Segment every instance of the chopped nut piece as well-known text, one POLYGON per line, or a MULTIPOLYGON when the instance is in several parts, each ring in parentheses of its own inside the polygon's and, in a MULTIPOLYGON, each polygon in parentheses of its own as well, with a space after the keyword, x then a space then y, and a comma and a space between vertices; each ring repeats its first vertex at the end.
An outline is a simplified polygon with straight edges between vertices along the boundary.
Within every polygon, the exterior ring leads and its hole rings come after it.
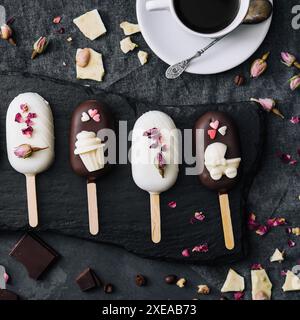
POLYGON ((141 65, 145 65, 148 61, 148 53, 144 51, 139 51, 138 53, 138 57, 140 61, 141 65))
POLYGON ((122 52, 126 54, 130 51, 133 51, 137 46, 138 48, 138 45, 132 42, 130 37, 128 37, 124 39, 120 42, 120 45, 122 52))
MULTIPOLYGON (((89 62, 87 66, 83 68, 78 65, 76 65, 77 77, 79 79, 88 79, 98 81, 102 81, 103 78, 105 73, 104 67, 103 65, 102 54, 101 54, 97 52, 92 49, 89 49, 90 54, 90 58, 89 62)), ((78 54, 78 50, 81 50, 79 48, 77 51, 78 54)))
POLYGON ((137 24, 130 23, 126 21, 125 21, 120 24, 120 28, 122 28, 124 32, 124 33, 126 36, 131 35, 137 33, 141 31, 139 25, 137 24))
POLYGON ((227 276, 226 280, 221 290, 222 293, 227 292, 240 292, 244 291, 245 288, 244 277, 241 276, 232 269, 230 269, 227 276))
POLYGON ((208 295, 210 292, 210 288, 206 285, 198 285, 198 293, 201 294, 208 295))
POLYGON ((102 35, 106 33, 106 29, 99 13, 97 9, 90 11, 78 17, 73 20, 74 23, 80 30, 85 36, 91 40, 94 40, 102 35))
POLYGON ((176 284, 177 286, 181 288, 185 287, 186 281, 186 279, 182 278, 178 280, 176 284))
POLYGON ((252 291, 252 300, 256 300, 264 295, 265 296, 267 300, 271 300, 272 290, 272 285, 266 272, 263 268, 259 270, 253 270, 251 271, 252 291))
POLYGON ((292 234, 297 235, 295 236, 300 236, 300 227, 296 227, 298 228, 292 228, 292 234))
POLYGON ((282 252, 278 249, 276 249, 272 256, 270 258, 270 262, 282 262, 284 259, 284 251, 282 252))
POLYGON ((287 271, 285 282, 282 288, 284 292, 293 291, 300 291, 300 278, 295 274, 291 271, 287 271))

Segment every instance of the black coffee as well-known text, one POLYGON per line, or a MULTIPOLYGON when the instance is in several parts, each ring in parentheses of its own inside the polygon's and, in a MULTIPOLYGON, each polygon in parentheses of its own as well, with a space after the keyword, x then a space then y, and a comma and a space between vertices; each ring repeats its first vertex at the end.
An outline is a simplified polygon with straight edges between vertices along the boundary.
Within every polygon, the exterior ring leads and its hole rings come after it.
POLYGON ((219 31, 227 27, 235 18, 238 12, 240 4, 240 0, 174 0, 174 4, 176 12, 180 20, 189 28, 197 32, 204 33, 214 33, 219 31))

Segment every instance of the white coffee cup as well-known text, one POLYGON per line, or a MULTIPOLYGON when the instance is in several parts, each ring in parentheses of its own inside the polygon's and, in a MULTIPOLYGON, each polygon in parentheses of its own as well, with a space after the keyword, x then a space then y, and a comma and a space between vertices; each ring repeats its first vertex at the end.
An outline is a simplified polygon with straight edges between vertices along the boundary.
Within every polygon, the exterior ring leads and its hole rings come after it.
POLYGON ((148 11, 165 10, 169 10, 173 17, 182 28, 192 34, 203 37, 208 38, 219 38, 224 36, 234 31, 237 27, 241 25, 248 12, 250 4, 250 0, 240 0, 240 4, 239 9, 233 21, 225 28, 217 32, 213 33, 201 33, 193 30, 187 27, 179 18, 175 10, 174 4, 174 0, 151 0, 146 2, 146 8, 148 11))

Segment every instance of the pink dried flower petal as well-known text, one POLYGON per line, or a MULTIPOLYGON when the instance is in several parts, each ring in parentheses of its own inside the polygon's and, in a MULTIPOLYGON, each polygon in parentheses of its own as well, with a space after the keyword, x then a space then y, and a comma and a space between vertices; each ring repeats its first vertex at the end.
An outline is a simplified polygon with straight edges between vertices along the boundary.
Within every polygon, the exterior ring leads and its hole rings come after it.
POLYGON ((161 152, 166 152, 167 150, 167 145, 163 145, 161 148, 161 152))
POLYGON ((296 246, 296 243, 292 240, 288 240, 288 246, 291 248, 296 246))
POLYGON ((22 129, 23 136, 24 135, 25 135, 29 138, 33 137, 32 136, 33 130, 34 129, 30 126, 24 129, 22 129))
POLYGON ((26 104, 21 104, 20 107, 21 112, 22 110, 22 113, 28 112, 29 108, 28 104, 24 103, 26 104))
POLYGON ((37 118, 37 114, 35 113, 30 113, 27 115, 27 119, 30 119, 37 118))
POLYGON ((58 16, 54 18, 53 21, 54 24, 59 24, 61 22, 62 18, 61 16, 58 16))
POLYGON ((276 103, 274 99, 268 98, 258 98, 260 99, 251 98, 250 101, 257 102, 265 111, 269 112, 273 111, 272 110, 276 105, 276 103))
POLYGON ((293 161, 292 159, 289 163, 289 165, 297 165, 298 161, 293 159, 293 161))
POLYGON ((256 264, 258 263, 254 264, 251 266, 251 270, 262 270, 263 268, 261 264, 256 264))
POLYGON ((160 153, 162 152, 158 153, 157 157, 159 168, 160 169, 164 169, 166 166, 166 162, 162 153, 160 153))
POLYGON ((156 149, 158 147, 158 143, 156 141, 155 143, 151 144, 149 148, 152 149, 156 149))
POLYGON ((204 212, 195 212, 195 215, 194 216, 196 220, 200 221, 204 221, 206 217, 205 216, 203 213, 204 212))
POLYGON ((184 249, 182 252, 182 256, 185 257, 190 257, 190 254, 189 249, 184 249))
POLYGON ((202 244, 204 245, 195 246, 192 250, 192 252, 202 253, 206 253, 210 250, 209 249, 207 244, 202 244))
POLYGON ((249 229, 254 230, 252 229, 256 229, 259 225, 256 221, 256 215, 253 213, 252 212, 249 216, 248 221, 248 225, 249 229))
POLYGON ((286 224, 286 219, 284 218, 276 217, 278 218, 274 218, 268 219, 267 224, 270 227, 274 227, 281 226, 286 224))
POLYGON ((244 294, 245 296, 244 292, 235 292, 234 295, 234 299, 237 301, 245 299, 244 298, 244 294))
POLYGON ((291 234, 292 233, 292 229, 293 228, 290 227, 286 228, 286 232, 287 234, 291 234))
POLYGON ((285 270, 281 270, 280 274, 282 275, 280 276, 286 276, 287 275, 287 271, 285 270))
POLYGON ((300 122, 300 117, 298 116, 293 116, 290 120, 291 123, 294 124, 299 124, 300 122))
POLYGON ((298 162, 294 159, 292 157, 290 154, 286 154, 281 152, 277 152, 277 155, 282 162, 286 164, 292 165, 296 165, 297 163, 298 162))
POLYGON ((269 232, 269 227, 264 225, 261 225, 257 228, 256 233, 257 234, 261 236, 263 236, 269 232))
POLYGON ((9 276, 6 272, 3 274, 3 275, 5 283, 8 283, 10 277, 9 276))
POLYGON ((20 123, 24 123, 24 120, 21 114, 19 113, 17 113, 15 117, 15 122, 20 123))
POLYGON ((168 203, 168 206, 173 209, 177 207, 177 203, 174 201, 172 201, 168 203))
POLYGON ((151 139, 155 136, 159 135, 159 130, 157 128, 154 128, 150 129, 143 133, 145 134, 142 135, 149 137, 147 138, 151 139))
POLYGON ((259 225, 256 221, 256 215, 254 213, 250 213, 249 217, 248 218, 248 228, 251 230, 256 230, 259 226, 259 225))

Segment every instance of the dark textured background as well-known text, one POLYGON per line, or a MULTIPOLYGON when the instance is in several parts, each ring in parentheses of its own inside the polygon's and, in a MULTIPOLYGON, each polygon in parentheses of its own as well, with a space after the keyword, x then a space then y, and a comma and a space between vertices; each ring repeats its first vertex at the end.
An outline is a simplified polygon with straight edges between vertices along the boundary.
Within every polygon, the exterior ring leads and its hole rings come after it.
MULTIPOLYGON (((73 18, 86 11, 98 7, 109 30, 107 35, 92 43, 92 47, 104 54, 106 68, 108 73, 102 85, 84 81, 79 84, 90 84, 88 94, 97 94, 100 89, 149 102, 153 105, 157 103, 167 105, 196 105, 208 103, 242 103, 249 100, 250 96, 272 96, 280 101, 279 106, 288 118, 299 113, 299 92, 291 93, 288 88, 287 79, 297 71, 284 67, 279 61, 280 50, 288 50, 297 54, 300 31, 293 30, 291 26, 292 15, 290 10, 298 1, 275 1, 275 14, 271 29, 263 45, 254 56, 258 57, 267 50, 271 51, 268 71, 263 77, 255 81, 248 80, 245 86, 238 88, 233 84, 233 77, 241 72, 248 76, 250 63, 254 57, 241 66, 221 75, 203 76, 185 74, 181 79, 171 82, 164 79, 163 75, 166 65, 152 54, 148 65, 141 68, 135 54, 124 56, 119 49, 119 41, 122 37, 122 33, 118 26, 121 21, 126 20, 135 21, 135 1, 118 0, 113 2, 107 0, 99 1, 7 1, 1 1, 7 10, 7 14, 16 18, 14 25, 19 46, 14 48, 1 41, 0 48, 2 53, 0 66, 1 78, 0 89, 9 95, 12 86, 8 79, 13 82, 16 88, 23 87, 27 77, 38 77, 42 82, 44 78, 59 79, 78 83, 75 77, 74 59, 76 48, 90 45, 89 40, 85 39, 72 23, 73 18), (29 59, 33 41, 42 34, 51 34, 52 42, 47 53, 33 62, 29 59), (67 34, 61 35, 55 33, 56 28, 51 22, 54 15, 63 15, 63 24, 67 34), (71 45, 64 40, 70 35, 75 39, 71 45)), ((277 228, 262 239, 253 233, 248 233, 252 251, 247 259, 234 265, 225 265, 210 267, 189 266, 141 259, 118 248, 60 236, 49 233, 39 234, 62 254, 62 258, 42 282, 35 282, 27 278, 25 269, 8 257, 8 252, 21 234, 1 232, 0 262, 6 266, 13 279, 10 288, 17 292, 26 299, 103 299, 107 298, 140 299, 154 298, 161 299, 190 299, 196 297, 196 285, 206 283, 212 288, 212 295, 200 299, 218 299, 220 288, 226 276, 227 270, 231 266, 246 277, 247 289, 245 298, 250 298, 250 267, 253 262, 260 262, 265 266, 274 285, 273 299, 299 299, 299 293, 283 294, 281 288, 284 280, 280 275, 280 270, 293 268, 299 258, 299 240, 297 247, 290 249, 286 246, 288 238, 283 228, 277 228), (74 277, 88 265, 93 266, 102 278, 115 284, 117 289, 114 295, 106 296, 100 291, 82 295, 74 283, 74 277), (163 283, 163 277, 171 272, 187 278, 189 282, 186 288, 168 287, 163 283), (281 265, 268 263, 269 258, 276 247, 287 250, 287 260, 281 265), (137 288, 134 283, 135 273, 142 273, 149 277, 149 287, 137 288)), ((286 217, 293 226, 300 226, 299 207, 299 169, 282 164, 274 155, 278 149, 296 155, 299 132, 298 126, 269 115, 266 122, 266 143, 260 170, 255 178, 248 201, 248 209, 255 211, 261 221, 277 215, 286 217)), ((142 49, 148 50, 140 34, 134 37, 142 49)), ((9 181, 15 177, 13 172, 9 179, 5 179, 9 189, 9 181)), ((20 195, 11 194, 18 200, 20 195)), ((2 109, 6 110, 7 105, 3 104, 2 109)))

